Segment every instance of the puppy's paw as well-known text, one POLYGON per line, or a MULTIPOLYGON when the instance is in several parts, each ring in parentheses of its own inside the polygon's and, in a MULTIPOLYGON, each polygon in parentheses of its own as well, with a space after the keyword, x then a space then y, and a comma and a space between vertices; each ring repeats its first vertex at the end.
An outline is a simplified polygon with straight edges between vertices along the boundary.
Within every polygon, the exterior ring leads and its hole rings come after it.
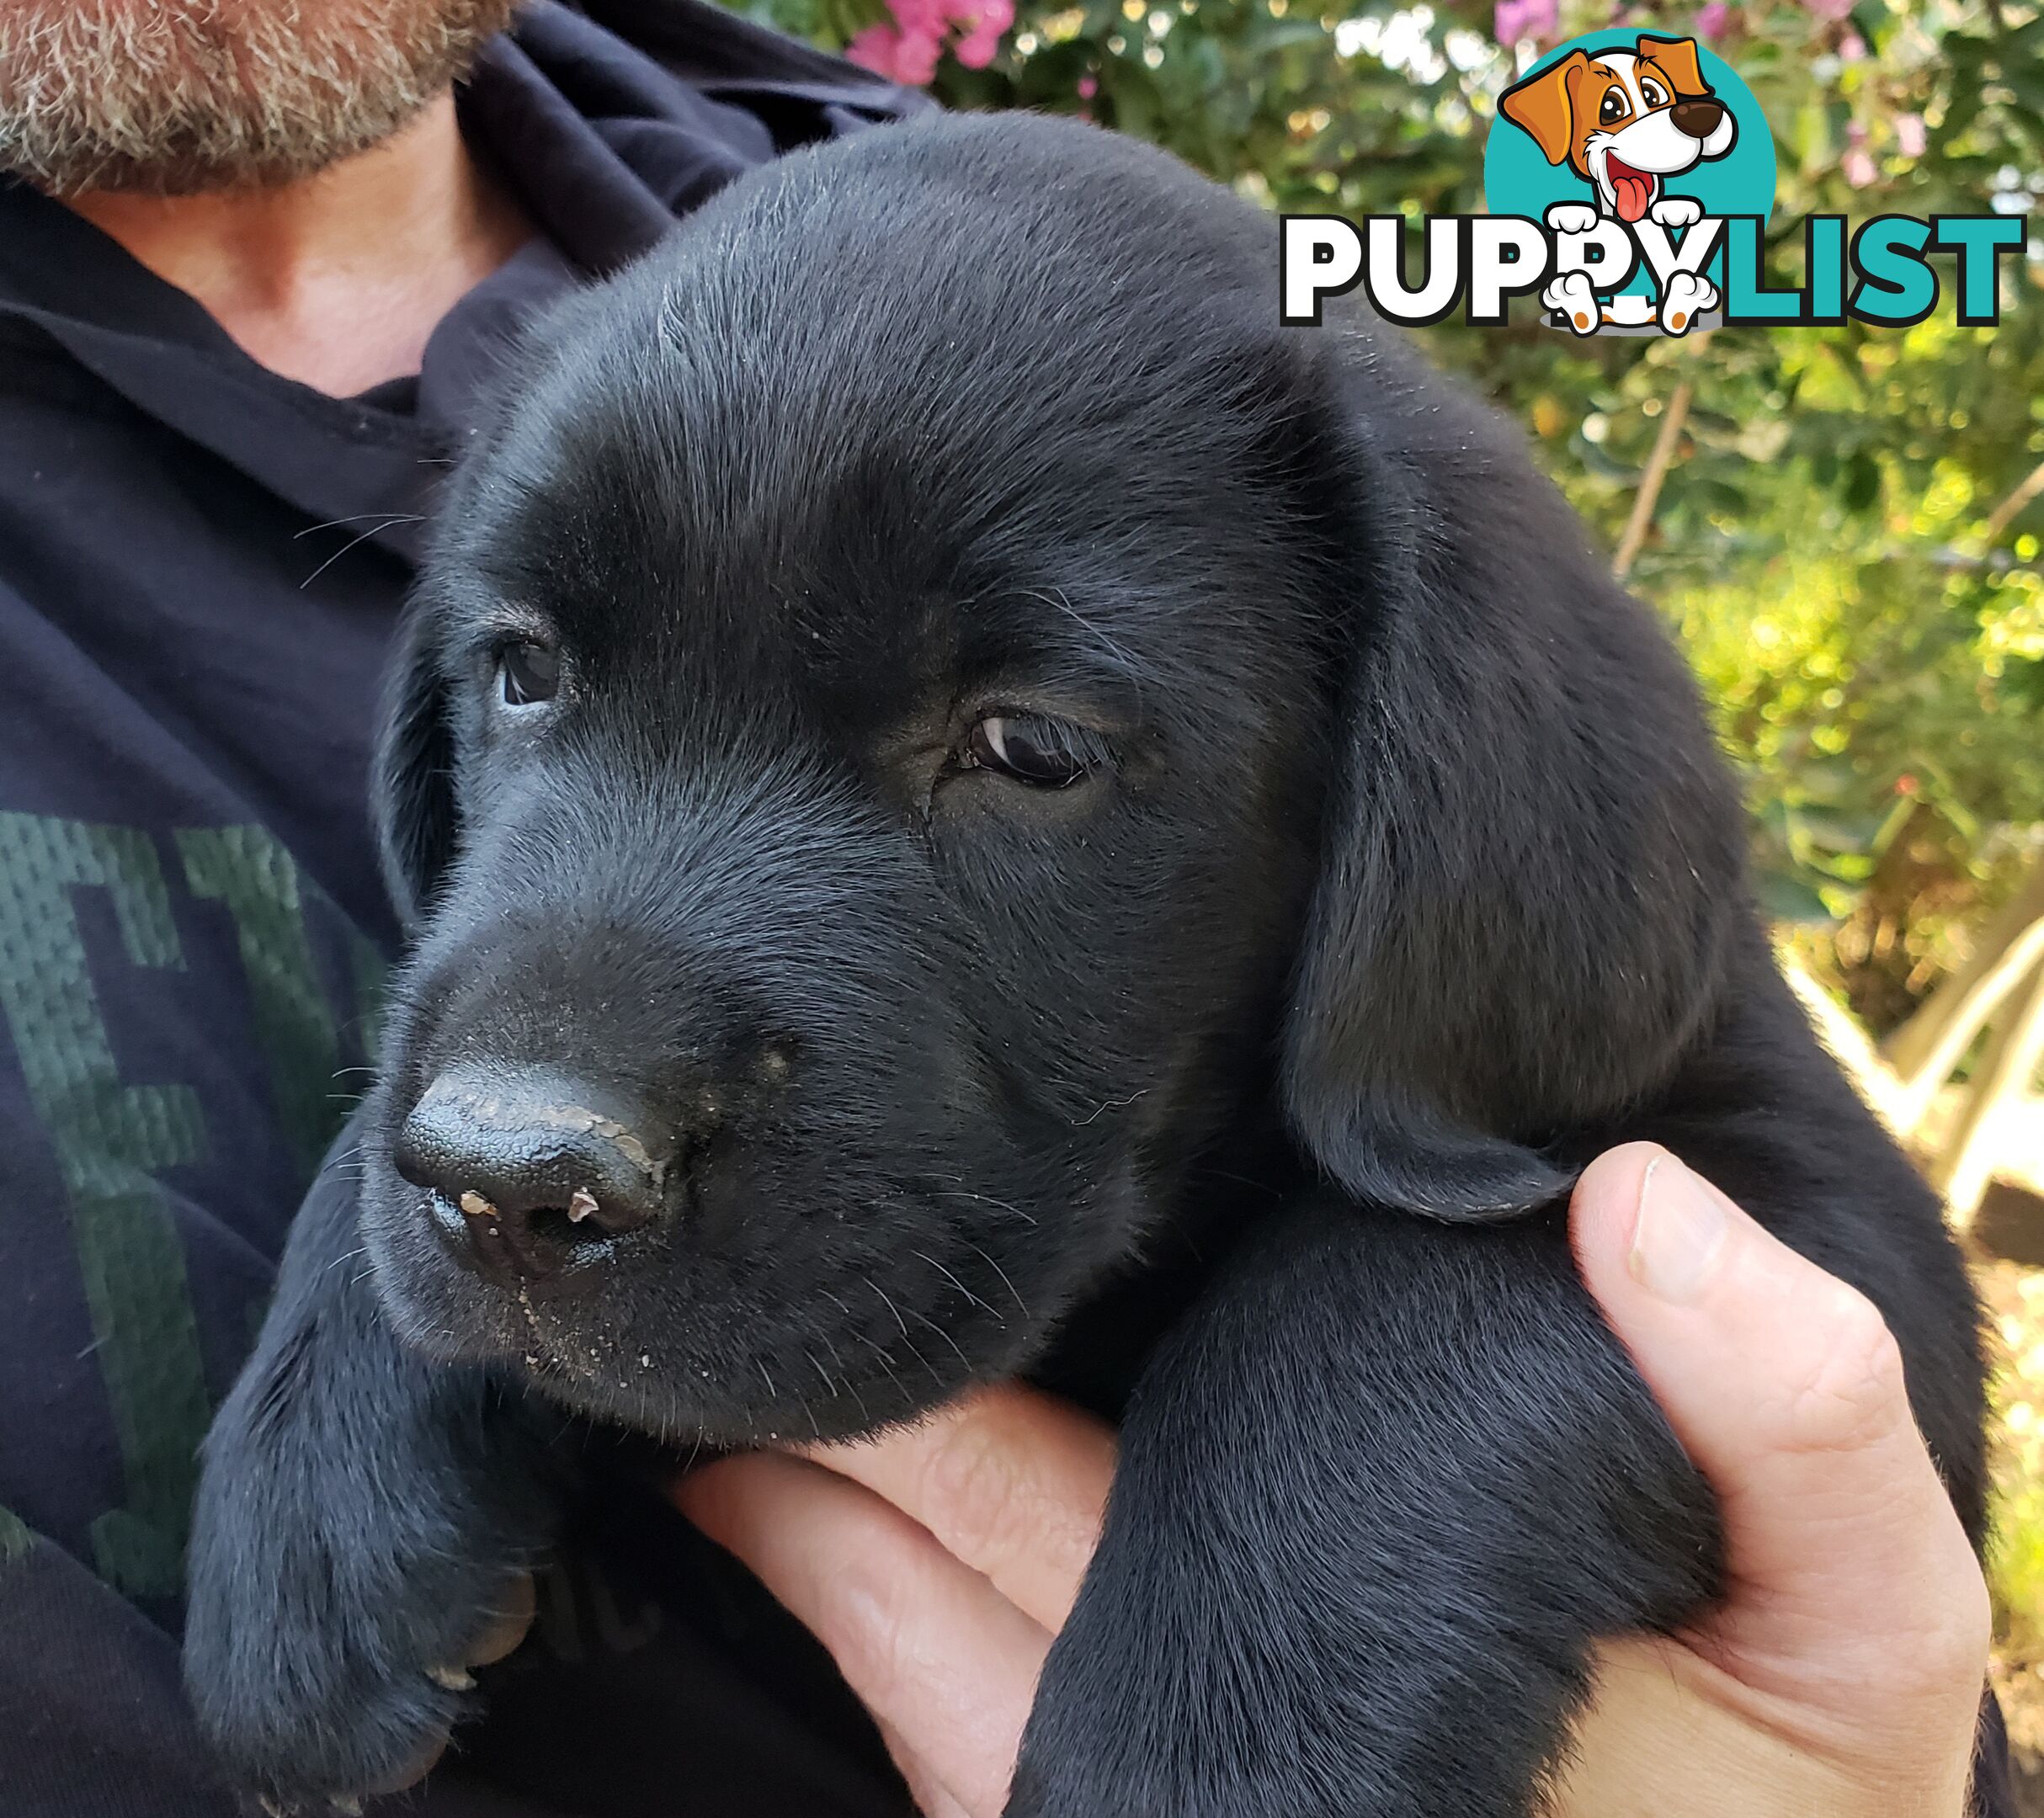
POLYGON ((1668 280, 1660 303, 1659 317, 1662 328, 1669 334, 1679 336, 1687 332, 1701 313, 1717 306, 1719 300, 1715 286, 1708 280, 1689 273, 1677 273, 1668 280))
POLYGON ((414 1570, 404 1583, 389 1582, 388 1560, 373 1560, 331 1528, 279 1536, 279 1544, 208 1547, 194 1561, 186 1639, 186 1677, 201 1725, 231 1772, 282 1810, 310 1812, 403 1789, 422 1778, 445 1751, 453 1728, 475 1703, 473 1669, 501 1659, 519 1644, 533 1619, 531 1576, 493 1562, 448 1559, 439 1571, 414 1570), (322 1596, 313 1580, 331 1573, 333 1590, 322 1596))
MULTIPOLYGON (((535 1606, 528 1550, 466 1450, 482 1443, 476 1414, 423 1399, 379 1409, 374 1423, 336 1418, 330 1385, 300 1379, 296 1398, 247 1394, 248 1378, 226 1403, 207 1443, 190 1565, 184 1666, 195 1713, 232 1775, 279 1808, 311 1815, 412 1784, 430 1769, 475 1698, 472 1670, 509 1654, 530 1627, 535 1606)), ((344 1411, 364 1417, 369 1397, 359 1395, 344 1411)))
POLYGON ((1545 307, 1563 316, 1572 331, 1579 336, 1594 335, 1601 322, 1601 309, 1586 274, 1573 271, 1550 282, 1540 294, 1545 307))
POLYGON ((1694 199, 1678 196, 1664 196, 1652 205, 1648 211, 1649 219, 1663 228, 1681 229, 1688 227, 1702 217, 1701 204, 1694 199))
POLYGON ((1597 224, 1598 214, 1594 207, 1588 204, 1560 202, 1550 205, 1545 215, 1546 225, 1555 232, 1580 233, 1589 231, 1597 224))

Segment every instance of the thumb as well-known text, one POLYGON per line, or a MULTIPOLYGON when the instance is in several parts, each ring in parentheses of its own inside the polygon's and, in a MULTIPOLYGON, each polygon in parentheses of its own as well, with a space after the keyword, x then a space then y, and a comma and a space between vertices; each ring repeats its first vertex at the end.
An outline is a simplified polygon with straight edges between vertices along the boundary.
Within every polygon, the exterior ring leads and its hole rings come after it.
POLYGON ((1810 1694, 1815 1682, 1856 1683, 1861 1699, 1882 1688, 1957 1686, 1969 1723, 1988 1648, 1988 1607, 1977 1565, 1910 1411, 1899 1349, 1872 1302, 1781 1242, 1669 1153, 1650 1145, 1630 1145, 1599 1157, 1580 1178, 1571 1208, 1571 1231, 1581 1273, 1690 1457, 1720 1498, 1729 1578, 1727 1602, 1700 1639, 1717 1641, 1722 1666, 1757 1689, 1810 1694))

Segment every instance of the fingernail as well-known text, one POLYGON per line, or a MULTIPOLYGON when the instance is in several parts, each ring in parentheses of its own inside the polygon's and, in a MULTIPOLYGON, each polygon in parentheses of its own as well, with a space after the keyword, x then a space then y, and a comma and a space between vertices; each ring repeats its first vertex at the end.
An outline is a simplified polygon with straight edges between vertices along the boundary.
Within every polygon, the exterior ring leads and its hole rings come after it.
POLYGON ((1699 1178, 1671 1155, 1663 1155, 1650 1162, 1642 1177, 1629 1265, 1632 1275, 1654 1295, 1674 1304, 1689 1304, 1697 1300, 1724 1243, 1728 1224, 1722 1207, 1699 1178))

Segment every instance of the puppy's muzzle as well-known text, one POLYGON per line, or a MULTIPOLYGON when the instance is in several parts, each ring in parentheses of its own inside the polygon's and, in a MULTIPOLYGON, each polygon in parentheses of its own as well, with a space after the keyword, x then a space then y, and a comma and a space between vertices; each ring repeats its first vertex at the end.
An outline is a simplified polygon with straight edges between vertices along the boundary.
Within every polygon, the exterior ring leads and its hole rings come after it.
POLYGON ((1725 106, 1718 100, 1708 97, 1679 100, 1669 109, 1674 125, 1685 136, 1701 141, 1708 139, 1717 129, 1726 113, 1725 106))
POLYGON ((551 1276, 660 1219, 665 1208, 667 1173, 677 1144, 670 1133, 652 1130, 642 1109, 609 1093, 552 1072, 535 1070, 511 1073, 455 1068, 431 1083, 402 1126, 392 1157, 400 1175, 429 1193, 432 1213, 465 1261, 492 1277, 524 1281, 551 1276))

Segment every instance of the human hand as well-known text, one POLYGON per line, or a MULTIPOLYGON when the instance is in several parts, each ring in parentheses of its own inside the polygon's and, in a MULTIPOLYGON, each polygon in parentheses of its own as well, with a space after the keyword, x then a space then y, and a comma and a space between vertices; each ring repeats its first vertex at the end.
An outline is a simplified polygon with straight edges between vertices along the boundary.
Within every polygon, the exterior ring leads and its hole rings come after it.
MULTIPOLYGON (((1622 1637, 1599 1651, 1597 1695, 1555 1794, 1554 1818, 1956 1818, 1962 1810, 1985 1661, 1987 1611, 1981 1575, 1909 1414, 1898 1352, 1871 1304, 1776 1241, 1663 1151, 1633 1145, 1600 1158, 1582 1177, 1570 1222, 1581 1273, 1723 1505, 1730 1570, 1729 1597, 1681 1638, 1622 1637)), ((722 1460, 684 1480, 677 1498, 705 1532, 737 1554, 825 1644, 875 1718, 928 1818, 998 1818, 1048 1644, 1068 1612, 1095 1542, 1115 1459, 1112 1433, 1088 1417, 1019 1388, 980 1390, 879 1441, 722 1460)))
POLYGON ((1578 1183, 1570 1220, 1578 1268, 1685 1448, 1719 1496, 1727 1546, 1727 1597, 1679 1638, 1626 1636, 1600 1648, 1595 1698, 1554 1802, 1557 1818, 1956 1818, 1964 1810, 1984 1680, 1991 1617, 1981 1571, 1911 1416, 1898 1348, 1871 1303, 1767 1234, 1731 1201, 1662 1150, 1633 1144, 1600 1156, 1578 1183))
POLYGON ((1051 1641, 1067 1618, 1097 1542, 1116 1451, 1112 1430, 1074 1409, 1023 1388, 1005 1386, 971 1391, 909 1427, 866 1442, 809 1449, 802 1458, 762 1452, 719 1461, 684 1477, 675 1492, 680 1507, 702 1531, 738 1556, 823 1643, 873 1716, 925 1818, 997 1818, 1005 1803, 1024 1725, 1051 1641))

